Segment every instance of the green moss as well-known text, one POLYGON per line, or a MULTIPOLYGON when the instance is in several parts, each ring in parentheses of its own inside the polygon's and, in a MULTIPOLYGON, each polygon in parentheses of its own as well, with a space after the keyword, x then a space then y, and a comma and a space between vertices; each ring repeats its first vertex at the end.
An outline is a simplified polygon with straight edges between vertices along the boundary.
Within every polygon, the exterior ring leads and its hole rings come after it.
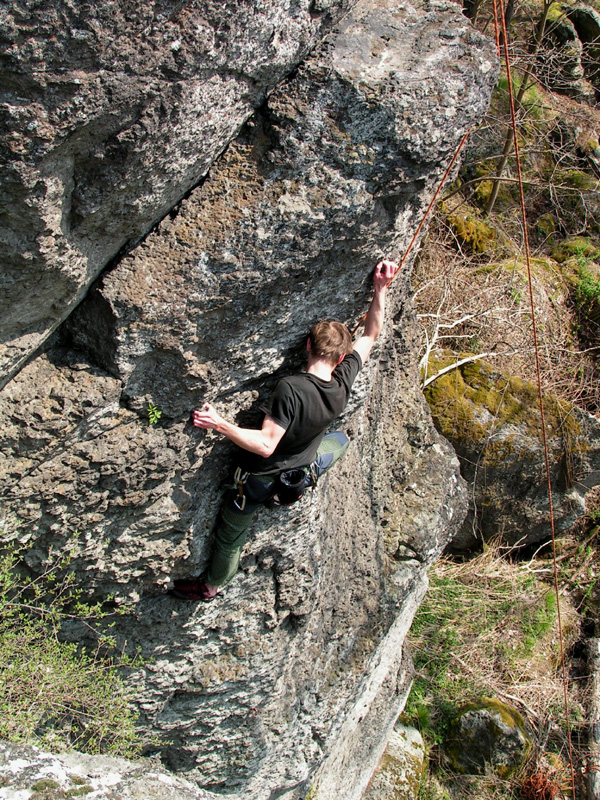
POLYGON ((491 248, 496 239, 496 231, 481 219, 474 213, 467 212, 466 214, 453 213, 447 216, 447 221, 461 245, 476 253, 482 253, 491 248))
POLYGON ((550 7, 548 11, 547 19, 547 23, 554 23, 560 21, 562 22, 565 18, 564 12, 562 8, 562 4, 558 2, 554 2, 550 7))
POLYGON ((88 785, 88 780, 82 776, 74 774, 69 775, 69 779, 71 783, 77 786, 88 785))
MULTIPOLYGON (((504 375, 482 360, 478 360, 463 365, 437 379, 425 389, 425 395, 430 407, 436 428, 460 450, 485 448, 484 462, 490 465, 500 463, 513 452, 518 439, 524 434, 539 438, 540 415, 537 385, 530 382, 504 375), (489 434, 500 432, 503 427, 502 435, 491 439, 489 434)), ((561 436, 563 449, 569 458, 576 452, 585 451, 588 446, 583 438, 580 426, 573 414, 569 403, 547 395, 544 399, 544 414, 548 433, 552 436, 561 436)), ((445 354, 429 361, 428 378, 463 357, 445 354)))
POLYGON ((52 790, 59 789, 60 787, 59 783, 52 779, 46 778, 37 781, 31 788, 35 792, 43 792, 48 790, 52 790))
POLYGON ((589 174, 579 170, 572 169, 570 170, 563 170, 558 175, 559 184, 566 187, 582 190, 596 190, 598 187, 598 181, 589 174))
POLYGON ((85 784, 76 789, 70 789, 67 794, 68 798, 83 797, 90 793, 94 791, 93 787, 89 784, 85 784))
MULTIPOLYGON (((489 263, 475 269, 473 273, 477 275, 484 274, 489 274, 500 271, 513 278, 517 277, 521 279, 524 284, 527 280, 528 273, 526 260, 518 256, 514 256, 501 261, 489 263)), ((530 258, 530 266, 533 275, 561 275, 554 259, 546 257, 530 258)))
POLYGON ((593 262, 586 264, 579 262, 575 268, 575 273, 570 283, 570 298, 576 317, 576 332, 581 342, 584 347, 597 347, 600 342, 600 267, 593 262))
POLYGON ((556 227, 554 216, 550 213, 542 215, 536 219, 534 224, 536 232, 539 238, 546 240, 550 239, 555 235, 556 227))
POLYGON ((595 240, 588 237, 575 236, 566 239, 559 243, 552 249, 551 254, 552 258, 562 264, 572 258, 585 259, 600 260, 600 244, 595 240))

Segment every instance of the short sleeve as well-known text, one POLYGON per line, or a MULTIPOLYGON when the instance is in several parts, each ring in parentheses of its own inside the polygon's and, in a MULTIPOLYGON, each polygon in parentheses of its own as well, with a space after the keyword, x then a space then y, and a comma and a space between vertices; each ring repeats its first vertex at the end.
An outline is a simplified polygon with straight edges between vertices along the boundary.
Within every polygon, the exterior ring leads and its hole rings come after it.
POLYGON ((344 385, 349 392, 356 377, 362 366, 362 359, 358 353, 353 352, 345 356, 341 363, 334 370, 332 377, 344 385))
POLYGON ((260 407, 263 412, 268 415, 279 425, 287 430, 293 419, 295 414, 295 408, 294 395, 286 380, 287 379, 281 379, 269 397, 260 407))

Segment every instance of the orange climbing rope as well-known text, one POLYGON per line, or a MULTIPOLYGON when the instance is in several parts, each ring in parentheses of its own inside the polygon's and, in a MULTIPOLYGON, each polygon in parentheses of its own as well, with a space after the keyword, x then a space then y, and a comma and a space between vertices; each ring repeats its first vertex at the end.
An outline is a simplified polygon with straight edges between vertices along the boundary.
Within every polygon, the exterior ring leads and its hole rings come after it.
MULTIPOLYGON (((473 128, 469 128, 462 138, 454 155, 445 172, 427 209, 399 263, 399 267, 397 271, 387 284, 389 286, 400 272, 420 233, 430 213, 433 208, 442 189, 472 129, 473 128)), ((368 312, 365 313, 351 332, 353 336, 366 319, 368 312)))
MULTIPOLYGON (((512 75, 508 47, 508 40, 505 17, 504 0, 499 0, 501 25, 502 25, 503 52, 506 69, 514 146, 520 199, 524 246, 527 269, 529 293, 532 321, 532 331, 534 347, 538 397, 540 411, 541 433, 544 455, 548 494, 553 558, 553 580, 557 606, 557 616, 566 726, 567 731, 573 799, 575 797, 575 772, 572 743, 568 696, 568 682, 566 672, 563 633, 560 606, 560 598, 556 552, 555 527, 550 468, 539 357, 539 350, 533 288, 527 221, 516 119, 512 82, 512 75)), ((499 41, 498 32, 495 39, 499 41)))

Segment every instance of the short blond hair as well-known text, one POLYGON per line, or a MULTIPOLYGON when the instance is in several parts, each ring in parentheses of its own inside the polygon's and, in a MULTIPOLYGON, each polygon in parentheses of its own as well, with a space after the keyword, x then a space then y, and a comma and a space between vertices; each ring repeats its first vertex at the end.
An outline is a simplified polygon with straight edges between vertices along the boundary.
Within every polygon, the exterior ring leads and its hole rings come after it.
POLYGON ((334 365, 338 363, 340 357, 353 351, 352 337, 347 327, 342 323, 330 320, 322 320, 313 326, 309 334, 311 349, 311 354, 316 358, 321 358, 334 365))

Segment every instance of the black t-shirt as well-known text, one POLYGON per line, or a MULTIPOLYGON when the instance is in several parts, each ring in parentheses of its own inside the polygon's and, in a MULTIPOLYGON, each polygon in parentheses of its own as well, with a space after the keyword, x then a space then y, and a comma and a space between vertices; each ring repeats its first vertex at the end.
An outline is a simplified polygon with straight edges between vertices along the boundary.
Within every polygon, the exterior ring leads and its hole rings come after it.
POLYGON ((281 379, 270 396, 260 409, 286 430, 275 451, 267 459, 244 450, 240 456, 240 466, 247 471, 257 474, 273 474, 286 469, 308 465, 315 459, 318 447, 328 426, 343 410, 347 403, 352 385, 363 364, 358 353, 351 353, 335 368, 329 382, 308 373, 302 373, 281 379))

